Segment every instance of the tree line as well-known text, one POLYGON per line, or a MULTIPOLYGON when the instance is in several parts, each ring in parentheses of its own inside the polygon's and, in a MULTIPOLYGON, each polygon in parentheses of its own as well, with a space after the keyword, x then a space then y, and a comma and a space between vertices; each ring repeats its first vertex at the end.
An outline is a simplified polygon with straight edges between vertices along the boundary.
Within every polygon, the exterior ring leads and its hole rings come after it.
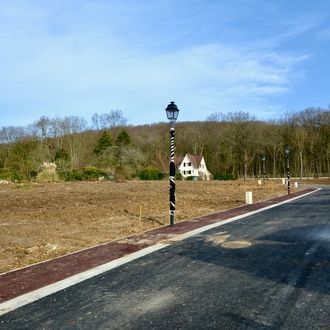
MULTIPOLYGON (((147 168, 157 169, 161 173, 168 173, 169 151, 169 125, 165 123, 137 126, 129 126, 121 110, 113 110, 108 113, 92 115, 90 127, 86 120, 78 116, 71 116, 50 118, 45 115, 26 127, 2 127, 0 131, 0 178, 11 180, 34 180, 43 168, 45 162, 55 163, 59 176, 65 179, 74 179, 92 173, 96 177, 100 175, 111 178, 124 179, 134 178, 147 168)), ((291 175, 298 177, 309 177, 330 176, 330 109, 310 108, 290 114, 277 121, 262 121, 245 112, 236 112, 225 114, 217 112, 209 115, 204 122, 177 122, 176 127, 176 156, 182 156, 188 153, 204 156, 208 169, 215 175, 229 175, 233 177, 247 179, 253 177, 282 177, 286 175, 286 155, 284 149, 286 145, 290 147, 289 161, 291 175)))

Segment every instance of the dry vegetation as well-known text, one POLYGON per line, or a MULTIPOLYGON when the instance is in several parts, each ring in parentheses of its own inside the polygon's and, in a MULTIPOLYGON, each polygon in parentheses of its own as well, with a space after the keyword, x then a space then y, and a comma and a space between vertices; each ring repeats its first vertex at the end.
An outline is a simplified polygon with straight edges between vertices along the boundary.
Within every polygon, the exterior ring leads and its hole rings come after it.
MULTIPOLYGON (((131 181, 122 183, 108 182, 90 182, 35 184, 0 184, 0 273, 58 256, 84 248, 107 242, 163 225, 168 224, 168 181, 162 181, 156 182, 131 181)), ((229 182, 212 181, 208 182, 191 182, 177 181, 177 203, 176 222, 221 210, 243 205, 245 201, 245 191, 253 191, 254 201, 285 194, 286 190, 279 180, 269 181, 259 186, 256 181, 245 182, 241 181, 229 182)))

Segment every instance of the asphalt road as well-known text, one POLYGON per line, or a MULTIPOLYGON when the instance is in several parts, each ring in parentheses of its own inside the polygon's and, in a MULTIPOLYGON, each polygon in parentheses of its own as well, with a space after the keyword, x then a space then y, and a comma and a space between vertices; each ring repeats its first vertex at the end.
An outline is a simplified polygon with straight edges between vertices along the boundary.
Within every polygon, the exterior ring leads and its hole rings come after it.
POLYGON ((0 329, 330 329, 330 187, 311 195, 200 234, 153 253, 4 315, 0 317, 0 329))

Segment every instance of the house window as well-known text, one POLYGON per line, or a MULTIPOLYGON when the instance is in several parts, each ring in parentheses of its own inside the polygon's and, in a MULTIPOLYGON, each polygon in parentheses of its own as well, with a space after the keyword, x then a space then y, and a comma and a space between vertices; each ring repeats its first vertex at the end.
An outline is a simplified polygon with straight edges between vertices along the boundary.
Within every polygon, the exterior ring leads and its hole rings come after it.
POLYGON ((184 168, 186 165, 186 163, 183 163, 184 168))
POLYGON ((191 170, 190 171, 189 169, 188 174, 191 174, 191 170))
POLYGON ((184 176, 186 173, 186 171, 183 171, 184 176))
POLYGON ((188 166, 191 166, 191 162, 190 163, 189 161, 188 166))

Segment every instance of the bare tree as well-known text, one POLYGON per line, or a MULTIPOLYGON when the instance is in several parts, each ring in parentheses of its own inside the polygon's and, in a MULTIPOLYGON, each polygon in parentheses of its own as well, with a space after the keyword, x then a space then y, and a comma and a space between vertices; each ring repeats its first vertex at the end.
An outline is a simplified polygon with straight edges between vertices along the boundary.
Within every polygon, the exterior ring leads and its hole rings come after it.
POLYGON ((92 127, 98 131, 99 131, 101 127, 100 126, 100 120, 99 115, 98 113, 94 113, 92 116, 92 127))
POLYGON ((107 113, 100 114, 94 113, 92 117, 92 122, 93 128, 97 129, 98 130, 105 130, 103 129, 113 130, 114 135, 117 135, 118 131, 119 128, 124 126, 127 124, 127 120, 124 116, 122 111, 120 110, 112 110, 108 113, 107 113))
POLYGON ((26 136, 26 133, 24 128, 22 127, 8 126, 10 127, 2 127, 0 131, 0 143, 6 143, 11 144, 9 143, 14 143, 26 136))
POLYGON ((239 111, 240 112, 228 113, 227 120, 231 122, 232 129, 231 136, 234 149, 233 149, 236 155, 236 159, 238 163, 238 170, 240 167, 243 163, 243 176, 245 181, 248 174, 248 170, 254 158, 255 154, 255 150, 256 136, 255 132, 256 128, 256 123, 255 118, 248 113, 239 111))
POLYGON ((50 121, 49 117, 45 116, 42 116, 36 123, 36 127, 38 128, 40 132, 40 136, 42 140, 46 139, 48 137, 50 128, 50 121))
POLYGON ((68 133, 67 140, 68 138, 71 163, 72 167, 76 167, 79 165, 81 154, 82 156, 83 148, 82 137, 80 133, 87 127, 87 122, 82 117, 74 116, 65 117, 63 122, 64 126, 68 133))

